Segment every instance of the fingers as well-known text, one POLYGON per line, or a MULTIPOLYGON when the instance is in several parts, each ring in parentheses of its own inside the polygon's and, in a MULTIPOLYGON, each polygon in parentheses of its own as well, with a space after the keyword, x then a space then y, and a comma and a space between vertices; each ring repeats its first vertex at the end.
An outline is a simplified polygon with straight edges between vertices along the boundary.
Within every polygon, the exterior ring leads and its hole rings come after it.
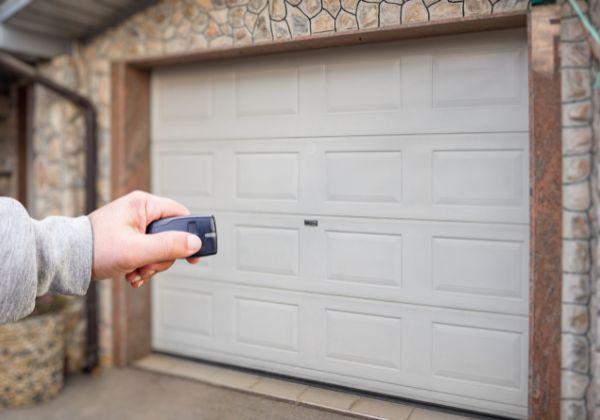
POLYGON ((200 257, 195 257, 191 258, 188 258, 186 259, 189 264, 195 264, 199 263, 200 259, 200 257))
POLYGON ((146 215, 148 222, 152 222, 152 221, 167 217, 181 216, 190 214, 189 210, 181 204, 173 200, 166 198, 147 194, 146 201, 146 215))
POLYGON ((139 268, 125 276, 127 281, 135 288, 139 288, 146 282, 154 275, 160 272, 168 270, 176 261, 174 260, 150 264, 139 268))
POLYGON ((132 272, 128 273, 125 277, 128 282, 133 285, 135 283, 136 283, 143 279, 140 273, 137 269, 132 272))
POLYGON ((171 261, 181 258, 185 258, 199 251, 202 244, 200 238, 195 235, 182 232, 171 231, 148 235, 141 234, 137 236, 133 247, 136 253, 133 257, 131 267, 141 267, 161 261, 171 261))

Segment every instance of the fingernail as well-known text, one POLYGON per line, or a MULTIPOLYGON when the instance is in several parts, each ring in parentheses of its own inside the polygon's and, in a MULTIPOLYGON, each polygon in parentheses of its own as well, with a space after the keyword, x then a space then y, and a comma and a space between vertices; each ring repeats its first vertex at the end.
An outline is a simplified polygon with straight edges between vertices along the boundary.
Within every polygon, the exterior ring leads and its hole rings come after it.
POLYGON ((141 282, 137 283, 135 287, 138 288, 142 287, 144 283, 144 281, 139 281, 141 282))
POLYGON ((146 277, 150 277, 153 276, 156 272, 152 270, 148 272, 146 277))
POLYGON ((131 282, 134 283, 140 280, 141 280, 141 276, 138 274, 136 275, 135 275, 131 282))
POLYGON ((188 235, 187 242, 188 249, 191 251, 198 251, 201 247, 202 244, 200 238, 195 235, 188 235))

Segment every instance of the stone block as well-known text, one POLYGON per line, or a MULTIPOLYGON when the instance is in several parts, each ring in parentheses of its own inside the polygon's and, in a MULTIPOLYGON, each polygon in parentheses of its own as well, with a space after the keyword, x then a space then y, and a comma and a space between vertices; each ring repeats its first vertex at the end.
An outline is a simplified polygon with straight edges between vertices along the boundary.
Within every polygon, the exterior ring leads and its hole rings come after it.
MULTIPOLYGON (((246 12, 246 6, 237 6, 229 9, 228 12, 228 24, 233 28, 239 28, 244 26, 244 15, 246 12)), ((285 14, 285 8, 284 11, 285 14)))
POLYGON ((310 34, 310 23, 308 18, 298 8, 294 7, 289 7, 286 19, 290 29, 292 37, 305 36, 310 34))
POLYGON ((334 19, 332 17, 327 11, 323 10, 312 20, 312 32, 315 33, 329 32, 334 31, 335 25, 334 19))
POLYGON ((563 237, 570 239, 588 239, 591 235, 591 230, 590 221, 587 212, 576 212, 565 210, 563 210, 563 237))
POLYGON ((579 67, 589 66, 591 55, 589 44, 585 40, 580 42, 562 42, 560 46, 561 66, 566 67, 570 67, 581 66, 579 67))
POLYGON ((590 369, 590 347, 586 337, 567 334, 562 334, 562 346, 561 350, 562 360, 562 368, 568 370, 583 374, 588 374, 590 369))
POLYGON ((588 385, 589 385, 589 377, 586 375, 568 371, 562 371, 561 379, 561 391, 563 398, 576 399, 583 399, 588 385))
POLYGON ((350 30, 354 30, 358 29, 358 25, 355 16, 351 14, 344 10, 341 10, 336 20, 336 29, 338 32, 342 32, 350 30))
POLYGON ((575 103, 563 104, 562 109, 562 121, 563 127, 567 127, 580 126, 588 125, 591 119, 592 113, 592 105, 590 100, 586 100, 584 101, 575 103))
POLYGON ((583 335, 587 333, 589 326, 589 310, 587 305, 581 305, 564 303, 562 306, 562 331, 565 333, 569 333, 579 335, 583 335))
POLYGON ((315 17, 321 10, 321 1, 319 0, 302 0, 302 2, 299 6, 299 8, 303 11, 305 15, 311 18, 315 17))
POLYGON ((591 152, 592 146, 592 137, 593 135, 591 126, 583 126, 585 127, 563 128, 562 133, 563 154, 567 155, 572 154, 577 154, 591 152))
POLYGON ((252 12, 253 13, 258 14, 264 10, 264 9, 267 5, 267 0, 250 0, 248 4, 248 11, 252 12))
POLYGON ((400 5, 384 2, 380 6, 380 26, 382 27, 400 25, 401 10, 401 6, 400 5))
POLYGON ((341 0, 341 4, 343 9, 353 14, 356 14, 358 2, 358 0, 341 0))
POLYGON ((258 16, 257 15, 253 13, 247 12, 244 17, 244 23, 249 32, 252 33, 253 30, 258 16))
POLYGON ((273 35, 274 39, 278 40, 283 39, 290 39, 291 35, 287 24, 285 21, 278 22, 280 21, 273 21, 271 22, 273 33, 273 35))
POLYGON ((588 241, 580 240, 565 240, 563 243, 563 268, 564 272, 585 274, 589 272, 590 268, 590 247, 588 241))
POLYGON ((591 154, 584 155, 568 156, 563 158, 563 182, 567 183, 585 180, 591 174, 591 154))
POLYGON ((563 187, 563 205, 567 210, 582 211, 589 209, 591 202, 589 181, 583 181, 583 182, 565 185, 563 187))
POLYGON ((487 0, 464 0, 464 12, 465 16, 482 15, 492 14, 492 8, 491 3, 487 0))
POLYGON ((563 274, 562 297, 562 301, 566 303, 585 304, 589 301, 590 295, 590 274, 568 274, 563 274))
POLYGON ((586 420, 588 419, 585 401, 583 400, 562 400, 561 403, 561 420, 586 420))
POLYGON ((379 14, 379 5, 372 3, 368 3, 364 1, 360 1, 357 8, 357 15, 358 25, 360 29, 374 28, 378 26, 379 14))
POLYGON ((341 8, 341 5, 340 0, 322 0, 323 8, 328 11, 333 17, 337 17, 338 14, 341 8))
POLYGON ((275 21, 279 21, 284 19, 286 15, 286 8, 285 1, 283 0, 270 0, 270 13, 271 19, 275 21))
POLYGON ((427 22, 429 18, 427 10, 424 3, 420 0, 408 0, 402 7, 402 23, 405 24, 427 22))
POLYGON ((573 16, 574 17, 565 18, 561 19, 560 37, 561 41, 585 41, 585 30, 577 17, 573 16))
POLYGON ((459 18, 463 16, 463 6, 462 2, 450 2, 446 0, 442 0, 438 2, 433 4, 428 8, 430 19, 432 21, 450 19, 459 18))
POLYGON ((562 84, 561 88, 562 98, 563 101, 573 101, 582 100, 591 97, 591 75, 589 69, 562 69, 561 72, 562 84))
POLYGON ((494 4, 493 11, 494 13, 509 12, 527 10, 529 4, 529 0, 499 0, 494 4))

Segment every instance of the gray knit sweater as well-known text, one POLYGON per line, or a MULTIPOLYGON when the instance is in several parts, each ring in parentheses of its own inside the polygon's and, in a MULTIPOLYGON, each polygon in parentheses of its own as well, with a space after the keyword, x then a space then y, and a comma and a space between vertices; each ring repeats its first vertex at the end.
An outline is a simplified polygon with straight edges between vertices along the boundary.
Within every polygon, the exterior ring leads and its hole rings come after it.
POLYGON ((92 258, 92 233, 90 221, 86 216, 76 218, 58 217, 49 217, 41 221, 32 220, 18 201, 6 198, 0 198, 0 324, 17 320, 31 313, 34 308, 36 296, 43 295, 49 291, 64 294, 82 295, 86 293, 91 278, 92 258))

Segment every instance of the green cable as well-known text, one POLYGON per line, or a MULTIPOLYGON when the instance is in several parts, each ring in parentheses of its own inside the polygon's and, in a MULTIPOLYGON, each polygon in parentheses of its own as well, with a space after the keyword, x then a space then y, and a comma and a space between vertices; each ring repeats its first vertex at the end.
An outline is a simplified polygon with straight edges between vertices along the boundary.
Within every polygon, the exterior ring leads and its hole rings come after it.
MULTIPOLYGON (((568 0, 570 4, 574 10, 585 28, 589 33, 594 41, 600 46, 600 34, 592 24, 576 2, 575 0, 568 0)), ((596 75, 596 79, 592 89, 600 89, 600 71, 596 75)))

